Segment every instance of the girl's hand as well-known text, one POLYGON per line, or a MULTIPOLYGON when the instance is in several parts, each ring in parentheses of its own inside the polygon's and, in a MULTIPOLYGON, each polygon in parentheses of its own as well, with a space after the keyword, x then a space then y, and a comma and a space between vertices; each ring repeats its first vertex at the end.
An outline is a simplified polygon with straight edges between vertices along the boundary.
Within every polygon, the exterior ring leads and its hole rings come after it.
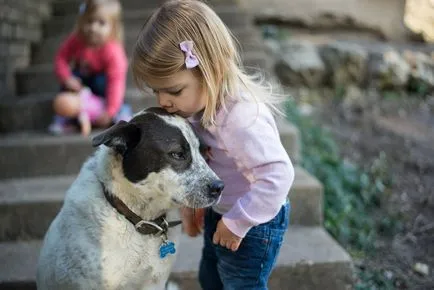
POLYGON ((181 216, 183 227, 184 232, 191 237, 194 237, 201 233, 204 225, 204 217, 205 209, 182 208, 181 211, 181 216))
POLYGON ((241 243, 242 240, 243 239, 234 234, 227 228, 222 219, 218 222, 216 231, 214 234, 213 239, 213 243, 215 244, 219 244, 223 247, 225 247, 233 251, 237 251, 241 243))
POLYGON ((64 84, 67 89, 72 91, 77 92, 81 90, 83 86, 82 87, 81 80, 78 78, 73 76, 66 80, 64 84))

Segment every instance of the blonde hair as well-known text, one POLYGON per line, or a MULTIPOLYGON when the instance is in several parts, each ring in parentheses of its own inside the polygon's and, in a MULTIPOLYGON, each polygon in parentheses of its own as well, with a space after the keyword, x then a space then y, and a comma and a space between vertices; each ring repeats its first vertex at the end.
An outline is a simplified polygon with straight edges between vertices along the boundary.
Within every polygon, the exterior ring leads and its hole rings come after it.
POLYGON ((124 31, 122 19, 122 6, 118 0, 86 0, 81 4, 79 14, 76 21, 75 30, 76 33, 81 36, 84 36, 83 29, 84 25, 88 19, 90 17, 99 9, 104 8, 110 16, 111 21, 112 25, 112 31, 110 37, 110 39, 123 43, 124 31))
POLYGON ((132 64, 133 75, 137 85, 143 90, 146 86, 146 80, 159 78, 163 80, 186 68, 185 63, 185 56, 178 45, 183 41, 190 40, 194 41, 193 54, 199 59, 199 65, 192 71, 200 76, 207 95, 206 105, 201 121, 204 126, 214 125, 217 111, 219 107, 226 109, 227 98, 259 102, 263 102, 273 110, 279 112, 278 105, 281 101, 280 96, 273 95, 269 86, 264 85, 263 79, 256 76, 249 76, 242 67, 240 57, 235 43, 235 39, 223 22, 211 8, 201 1, 191 0, 173 0, 165 3, 150 17, 139 34, 134 50, 132 64))

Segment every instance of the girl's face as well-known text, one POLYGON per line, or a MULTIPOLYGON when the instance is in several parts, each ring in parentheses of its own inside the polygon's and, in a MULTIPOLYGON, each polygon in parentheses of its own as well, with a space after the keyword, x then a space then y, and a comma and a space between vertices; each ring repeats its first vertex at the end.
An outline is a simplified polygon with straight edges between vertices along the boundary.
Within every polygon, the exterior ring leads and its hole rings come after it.
POLYGON ((83 30, 84 35, 88 44, 92 46, 99 46, 103 44, 109 40, 113 28, 112 26, 112 22, 109 15, 106 10, 102 7, 97 9, 94 13, 87 18, 84 23, 83 30))
POLYGON ((170 113, 175 113, 185 118, 187 118, 203 110, 206 104, 206 95, 199 77, 190 69, 185 69, 168 78, 162 79, 156 79, 148 81, 147 85, 153 90, 157 97, 160 106, 170 113))

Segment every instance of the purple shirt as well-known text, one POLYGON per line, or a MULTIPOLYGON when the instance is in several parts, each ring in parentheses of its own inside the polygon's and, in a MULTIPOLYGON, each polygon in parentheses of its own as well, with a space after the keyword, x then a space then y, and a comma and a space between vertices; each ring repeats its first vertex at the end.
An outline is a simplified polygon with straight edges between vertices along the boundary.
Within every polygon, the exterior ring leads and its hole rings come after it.
POLYGON ((222 180, 225 185, 220 202, 212 208, 223 216, 223 222, 233 233, 240 237, 244 237, 251 227, 269 221, 275 217, 285 202, 294 179, 294 169, 286 151, 281 143, 279 133, 272 115, 266 104, 241 101, 236 103, 227 104, 227 110, 222 109, 218 111, 216 118, 216 125, 206 129, 201 126, 200 120, 193 118, 189 119, 196 132, 210 148, 210 156, 209 165, 222 180))

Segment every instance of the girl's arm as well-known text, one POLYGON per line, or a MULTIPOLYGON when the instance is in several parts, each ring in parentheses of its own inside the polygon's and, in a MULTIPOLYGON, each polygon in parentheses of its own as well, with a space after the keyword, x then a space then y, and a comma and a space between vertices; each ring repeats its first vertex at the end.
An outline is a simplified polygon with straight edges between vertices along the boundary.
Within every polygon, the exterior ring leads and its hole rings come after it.
POLYGON ((117 114, 124 100, 125 93, 128 64, 127 58, 124 49, 122 45, 117 43, 112 43, 107 49, 106 69, 107 81, 106 91, 107 107, 107 114, 112 118, 117 114))
POLYGON ((54 61, 55 69, 55 73, 57 77, 62 84, 71 78, 72 74, 68 63, 72 60, 73 52, 77 50, 77 37, 75 34, 71 34, 61 45, 55 56, 55 63, 54 61))
POLYGON ((234 234, 243 238, 250 228, 259 224, 267 222, 274 218, 279 211, 287 196, 294 179, 294 170, 286 151, 282 144, 272 116, 268 109, 263 104, 237 103, 229 114, 227 125, 220 133, 228 154, 234 158, 240 170, 251 183, 250 190, 235 203, 231 210, 223 216, 223 222, 234 234))

